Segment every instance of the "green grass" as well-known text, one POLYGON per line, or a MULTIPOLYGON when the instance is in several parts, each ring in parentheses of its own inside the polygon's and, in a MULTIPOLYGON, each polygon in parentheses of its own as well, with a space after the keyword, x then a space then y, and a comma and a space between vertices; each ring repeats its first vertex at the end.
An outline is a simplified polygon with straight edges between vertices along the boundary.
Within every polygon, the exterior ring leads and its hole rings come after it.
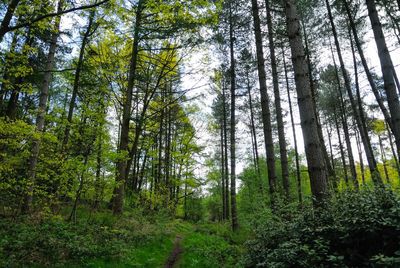
POLYGON ((183 252, 178 263, 180 267, 234 267, 239 258, 242 239, 240 234, 232 234, 228 224, 212 223, 193 224, 179 219, 173 219, 162 213, 156 213, 144 216, 140 210, 127 210, 122 217, 114 217, 111 212, 107 210, 92 213, 82 206, 77 213, 77 219, 76 223, 66 221, 68 212, 58 216, 36 218, 0 219, 0 267, 91 267, 96 268, 117 267, 163 267, 174 248, 174 242, 177 235, 182 236, 181 245, 183 252))
POLYGON ((198 268, 205 267, 235 267, 239 258, 240 252, 241 251, 239 246, 235 244, 235 236, 229 231, 229 227, 225 225, 217 223, 210 224, 202 224, 195 226, 185 234, 182 241, 183 255, 179 263, 179 267, 194 267, 198 268))
MULTIPOLYGON (((129 249, 127 254, 125 255, 123 259, 115 260, 111 260, 97 259, 88 262, 84 265, 85 267, 102 268, 114 267, 118 268, 127 267, 162 267, 169 255, 173 248, 173 239, 168 236, 164 237, 157 237, 146 243, 137 247, 133 247, 129 249)), ((82 263, 76 266, 77 267, 82 267, 82 263)), ((67 267, 75 267, 71 265, 67 267)))

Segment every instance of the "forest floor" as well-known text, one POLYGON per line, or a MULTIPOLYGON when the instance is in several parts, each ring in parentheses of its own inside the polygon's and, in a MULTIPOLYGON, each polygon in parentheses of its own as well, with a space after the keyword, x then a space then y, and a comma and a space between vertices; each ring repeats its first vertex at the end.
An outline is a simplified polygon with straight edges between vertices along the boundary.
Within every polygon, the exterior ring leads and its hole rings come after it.
POLYGON ((196 223, 171 218, 161 213, 143 216, 137 211, 126 212, 122 217, 113 217, 110 212, 104 211, 91 214, 81 209, 78 213, 76 222, 68 222, 62 217, 54 217, 38 219, 26 218, 13 219, 7 218, 0 218, 0 267, 94 267, 98 268, 117 267, 236 267, 243 250, 243 245, 246 235, 240 234, 233 234, 230 230, 229 223, 202 222, 196 223))
POLYGON ((173 249, 168 258, 166 262, 164 267, 166 268, 170 268, 177 267, 181 257, 183 250, 181 246, 182 235, 178 234, 177 233, 175 240, 173 249))

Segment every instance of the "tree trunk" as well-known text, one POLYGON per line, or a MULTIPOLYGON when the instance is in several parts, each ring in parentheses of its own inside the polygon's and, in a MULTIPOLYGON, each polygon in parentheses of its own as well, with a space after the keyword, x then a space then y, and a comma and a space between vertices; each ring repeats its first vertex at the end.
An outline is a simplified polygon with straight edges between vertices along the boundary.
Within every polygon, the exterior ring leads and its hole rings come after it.
POLYGON ((381 136, 382 135, 378 135, 379 147, 380 147, 381 155, 382 165, 383 165, 386 181, 388 183, 390 183, 390 179, 388 173, 387 167, 387 163, 384 149, 383 142, 381 136))
MULTIPOLYGON (((347 0, 342 0, 344 4, 349 21, 350 26, 352 33, 353 38, 364 69, 366 75, 372 91, 383 114, 386 121, 389 125, 392 130, 392 125, 391 118, 380 93, 376 86, 376 84, 369 69, 367 61, 365 57, 364 52, 362 48, 361 42, 359 39, 354 19, 349 6, 347 0)), ((350 34, 350 41, 353 42, 350 34)))
MULTIPOLYGON (((139 36, 141 25, 141 21, 144 2, 146 0, 139 0, 136 12, 136 19, 134 32, 134 36, 128 81, 128 83, 124 98, 124 102, 123 107, 121 128, 119 145, 118 152, 124 154, 128 153, 130 121, 132 103, 132 99, 133 89, 136 77, 136 71, 138 59, 138 54, 139 36)), ((125 180, 127 171, 127 159, 124 158, 117 161, 117 172, 116 181, 117 185, 114 191, 113 204, 113 214, 121 214, 123 209, 125 180)))
MULTIPOLYGON (((57 45, 57 41, 59 37, 60 22, 61 18, 57 17, 54 22, 54 26, 50 45, 45 68, 45 73, 43 78, 43 82, 40 90, 40 94, 38 107, 36 121, 36 131, 40 136, 43 132, 45 121, 45 115, 46 111, 50 85, 52 77, 52 72, 55 60, 55 56, 57 45)), ((22 208, 22 214, 30 213, 31 208, 32 204, 33 194, 33 189, 35 181, 36 175, 36 168, 39 156, 40 147, 41 141, 41 137, 34 137, 32 142, 31 153, 29 160, 27 173, 27 177, 28 189, 24 196, 24 200, 22 208)), ((58 3, 58 11, 61 11, 64 4, 64 0, 60 0, 58 3)))
POLYGON ((285 192, 285 196, 288 201, 290 197, 289 186, 289 173, 288 168, 287 147, 284 127, 284 122, 282 112, 279 82, 277 67, 276 58, 273 28, 270 6, 270 0, 265 0, 267 16, 267 20, 268 36, 270 53, 272 74, 273 80, 274 95, 275 99, 275 108, 278 130, 279 145, 280 151, 280 155, 282 175, 283 187, 285 192))
POLYGON ((234 34, 232 12, 232 7, 230 3, 229 8, 229 32, 230 54, 230 63, 231 61, 230 70, 230 75, 231 97, 231 119, 230 124, 231 128, 230 137, 230 149, 231 153, 230 157, 231 165, 231 205, 232 227, 233 231, 236 231, 238 228, 237 210, 236 205, 236 135, 236 118, 235 114, 236 104, 235 102, 236 98, 236 74, 235 69, 234 42, 234 34))
MULTIPOLYGON (((5 115, 8 119, 12 121, 16 119, 17 115, 18 106, 18 102, 21 89, 22 86, 25 80, 26 76, 19 76, 14 83, 12 91, 10 97, 8 101, 7 108, 5 114, 5 115)), ((31 47, 34 40, 34 36, 31 33, 31 29, 30 27, 27 31, 26 38, 24 45, 22 47, 22 52, 23 52, 31 47)))
POLYGON ((223 102, 223 121, 224 149, 225 161, 224 165, 225 169, 225 196, 226 204, 225 206, 226 210, 225 215, 226 213, 226 219, 230 219, 230 208, 229 187, 229 177, 228 156, 228 148, 227 127, 227 109, 225 89, 226 88, 225 83, 225 78, 223 81, 223 88, 222 92, 223 102))
POLYGON ((220 131, 220 140, 221 160, 221 187, 222 187, 221 191, 222 203, 222 219, 225 220, 226 218, 226 209, 225 190, 225 169, 224 162, 225 164, 224 145, 224 141, 223 126, 223 122, 221 122, 220 131))
POLYGON ((15 54, 15 50, 17 43, 18 39, 16 38, 18 37, 17 33, 14 33, 11 45, 9 50, 5 57, 5 60, 3 74, 1 85, 0 94, 0 116, 3 116, 4 109, 3 108, 3 101, 5 97, 8 90, 7 85, 10 82, 8 81, 10 77, 9 69, 13 64, 11 55, 15 54))
POLYGON ((263 127, 265 143, 265 147, 267 156, 267 163, 269 186, 272 204, 274 203, 274 198, 276 190, 276 181, 275 160, 274 147, 272 135, 271 114, 269 104, 269 99, 267 90, 265 64, 262 39, 261 24, 259 14, 259 9, 258 5, 257 0, 252 0, 252 10, 254 26, 254 31, 256 43, 257 59, 258 74, 260 87, 261 103, 262 115, 263 127))
POLYGON ((261 194, 263 194, 263 187, 261 178, 261 174, 259 164, 259 156, 258 149, 257 134, 255 124, 254 113, 253 102, 251 93, 251 89, 249 77, 249 75, 247 72, 247 89, 249 105, 250 113, 250 125, 252 134, 252 138, 254 145, 254 155, 255 161, 254 159, 256 171, 258 176, 259 189, 261 194))
MULTIPOLYGON (((357 175, 354 160, 349 131, 347 119, 347 114, 345 102, 342 90, 341 83, 334 55, 332 45, 331 47, 332 59, 333 59, 335 71, 335 76, 337 81, 340 100, 340 103, 339 108, 341 121, 344 133, 349 162, 349 165, 352 178, 352 181, 355 187, 358 188, 357 175)), ((346 183, 348 182, 347 179, 347 171, 346 174, 346 183)))
POLYGON ((379 18, 378 13, 376 9, 375 0, 366 0, 367 7, 369 16, 373 31, 381 65, 384 83, 384 88, 386 93, 389 109, 391 116, 393 129, 392 130, 395 137, 395 143, 396 141, 398 155, 400 155, 400 106, 399 97, 397 93, 394 78, 394 68, 388 48, 385 39, 381 24, 379 18))
POLYGON ((297 138, 294 119, 292 103, 290 95, 291 95, 289 81, 288 73, 286 63, 286 59, 283 47, 282 49, 282 55, 284 67, 285 76, 287 93, 288 97, 288 101, 290 114, 294 144, 295 153, 296 173, 297 182, 298 200, 301 206, 303 202, 302 191, 300 163, 298 151, 297 138))
POLYGON ((360 166, 362 178, 362 184, 365 185, 365 176, 364 165, 362 153, 361 144, 358 130, 357 129, 355 130, 356 134, 356 140, 357 146, 359 157, 360 162, 360 166))
POLYGON ((400 180, 400 168, 399 161, 397 156, 396 151, 393 145, 392 133, 391 133, 389 129, 388 124, 385 124, 386 129, 389 142, 391 149, 394 161, 395 161, 396 169, 398 173, 400 180))
POLYGON ((373 154, 371 143, 366 130, 361 122, 360 113, 353 96, 350 80, 347 72, 345 66, 340 47, 339 40, 337 35, 336 28, 334 23, 330 5, 329 0, 325 0, 326 5, 333 35, 341 69, 345 84, 346 89, 349 97, 352 108, 358 127, 360 130, 361 137, 363 142, 369 165, 369 169, 370 169, 373 180, 376 185, 380 185, 382 181, 377 167, 376 161, 373 154))
POLYGON ((84 33, 80 49, 77 65, 75 72, 74 81, 71 99, 70 100, 68 113, 66 126, 64 132, 64 136, 62 146, 62 150, 65 150, 69 140, 70 129, 71 127, 76 100, 80 84, 80 77, 82 70, 84 57, 85 49, 88 43, 88 39, 90 35, 94 19, 95 13, 94 9, 90 11, 89 20, 85 33, 84 33))
POLYGON ((74 220, 75 223, 76 221, 76 212, 78 204, 79 203, 83 188, 84 184, 84 178, 85 168, 86 168, 90 152, 89 153, 90 149, 89 151, 85 153, 83 167, 84 165, 84 171, 83 169, 80 175, 80 181, 78 189, 76 193, 76 195, 70 215, 68 219, 68 221, 74 220))
POLYGON ((315 198, 315 205, 319 205, 324 200, 328 193, 327 180, 327 171, 318 132, 317 119, 314 110, 314 103, 312 97, 308 67, 305 56, 305 51, 303 46, 299 20, 296 7, 294 0, 285 0, 286 23, 292 54, 292 58, 295 75, 298 102, 300 113, 301 123, 304 140, 305 148, 311 185, 312 194, 315 198))
POLYGON ((340 152, 343 168, 344 172, 344 176, 346 184, 348 184, 348 179, 347 168, 344 151, 343 144, 342 142, 340 129, 337 117, 336 110, 334 114, 334 119, 337 133, 339 145, 340 152))
POLYGON ((324 159, 326 168, 327 168, 328 176, 333 180, 333 184, 335 187, 336 183, 336 176, 335 171, 331 165, 329 159, 329 155, 328 155, 324 140, 322 128, 320 121, 319 114, 317 110, 316 103, 317 103, 316 98, 317 98, 316 93, 315 83, 314 82, 312 68, 313 68, 311 60, 311 55, 308 43, 308 39, 307 32, 305 28, 304 23, 302 22, 305 45, 305 50, 309 76, 310 81, 310 85, 313 103, 313 111, 315 115, 317 122, 317 129, 324 159))
POLYGON ((327 129, 329 149, 330 149, 331 164, 333 168, 334 169, 335 169, 335 165, 334 158, 332 142, 332 129, 330 124, 328 123, 329 128, 327 129))
POLYGON ((0 25, 0 42, 2 41, 4 36, 9 30, 9 25, 16 9, 20 1, 21 0, 10 0, 9 4, 8 5, 7 10, 0 25))
POLYGON ((99 207, 100 199, 101 193, 100 195, 101 184, 101 180, 102 160, 102 134, 101 132, 98 136, 97 146, 96 165, 96 172, 94 185, 95 191, 94 195, 95 195, 93 206, 94 209, 97 209, 99 207))

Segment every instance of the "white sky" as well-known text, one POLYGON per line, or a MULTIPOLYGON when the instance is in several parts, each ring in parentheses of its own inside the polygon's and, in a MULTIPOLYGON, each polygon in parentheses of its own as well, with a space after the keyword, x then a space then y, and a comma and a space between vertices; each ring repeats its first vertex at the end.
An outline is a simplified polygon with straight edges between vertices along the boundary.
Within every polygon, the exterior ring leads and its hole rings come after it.
MULTIPOLYGON (((193 102, 200 107, 200 113, 193 117, 193 122, 198 131, 198 140, 199 144, 205 147, 205 153, 209 154, 216 149, 213 140, 219 137, 214 137, 208 133, 206 120, 211 117, 211 105, 215 96, 210 93, 210 85, 209 77, 213 74, 213 69, 218 67, 219 61, 215 55, 212 55, 212 51, 206 49, 201 52, 199 50, 192 54, 190 58, 186 59, 184 63, 183 69, 185 73, 190 73, 190 75, 183 75, 182 80, 182 86, 183 90, 195 88, 188 93, 189 97, 199 96, 193 102)), ((238 129, 239 135, 237 143, 238 155, 237 174, 242 171, 246 160, 241 156, 251 148, 251 138, 243 124, 239 124, 238 129), (243 136, 243 132, 248 133, 243 136)), ((365 50, 369 63, 369 67, 374 69, 378 74, 381 74, 378 56, 373 38, 373 34, 371 30, 363 38, 368 41, 365 50)), ((288 110, 286 88, 281 88, 282 108, 287 111, 286 122, 286 134, 289 147, 293 147, 293 138, 288 110)), ((294 105, 297 139, 299 151, 302 155, 304 152, 304 144, 298 114, 297 101, 295 96, 291 96, 294 105)), ((76 15, 65 15, 62 20, 62 29, 64 30, 73 28, 76 22, 82 24, 86 23, 76 15)), ((399 50, 395 50, 396 42, 393 38, 388 43, 395 66, 400 66, 399 50)), ((367 80, 362 73, 360 79, 360 83, 362 91, 368 91, 369 85, 367 80)), ((345 52, 345 59, 348 70, 353 71, 352 60, 348 51, 345 52)), ((261 154, 265 155, 261 127, 259 133, 260 137, 258 141, 261 154)), ((330 52, 325 55, 318 55, 322 58, 327 58, 320 64, 325 65, 332 62, 330 52)), ((200 163, 197 172, 199 177, 204 178, 207 171, 200 163)), ((273 97, 271 80, 269 81, 268 88, 271 101, 271 109, 273 106, 273 97)), ((358 162, 358 152, 354 141, 353 143, 353 155, 358 162)), ((71 39, 63 36, 64 43, 70 43, 71 39)), ((78 44, 71 44, 76 51, 78 44)), ((267 72, 270 72, 267 59, 267 72)), ((400 67, 396 67, 398 73, 400 74, 400 67)), ((113 129, 112 132, 117 134, 117 129, 113 129)), ((113 128, 117 128, 118 124, 113 124, 113 128)), ((363 73, 363 69, 359 68, 359 72, 363 73)), ((251 31, 249 38, 253 39, 251 31)), ((258 93, 258 88, 253 91, 258 93)), ((338 139, 333 137, 334 142, 338 139)), ((275 121, 274 116, 271 120, 275 121)), ((266 48, 264 52, 268 52, 266 48)), ((198 159, 202 161, 205 159, 198 159)))

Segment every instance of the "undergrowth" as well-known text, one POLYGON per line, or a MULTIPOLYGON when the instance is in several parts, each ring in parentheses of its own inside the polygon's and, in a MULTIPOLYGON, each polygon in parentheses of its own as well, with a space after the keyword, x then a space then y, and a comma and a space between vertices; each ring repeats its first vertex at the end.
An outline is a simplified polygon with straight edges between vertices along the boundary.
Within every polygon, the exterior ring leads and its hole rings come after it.
POLYGON ((257 266, 262 267, 400 267, 400 198, 389 189, 363 189, 359 192, 348 190, 335 195, 323 206, 318 209, 306 208, 302 211, 282 208, 275 214, 264 221, 254 220, 255 231, 255 238, 247 242, 246 247, 248 251, 244 258, 244 266, 251 267, 257 266))

